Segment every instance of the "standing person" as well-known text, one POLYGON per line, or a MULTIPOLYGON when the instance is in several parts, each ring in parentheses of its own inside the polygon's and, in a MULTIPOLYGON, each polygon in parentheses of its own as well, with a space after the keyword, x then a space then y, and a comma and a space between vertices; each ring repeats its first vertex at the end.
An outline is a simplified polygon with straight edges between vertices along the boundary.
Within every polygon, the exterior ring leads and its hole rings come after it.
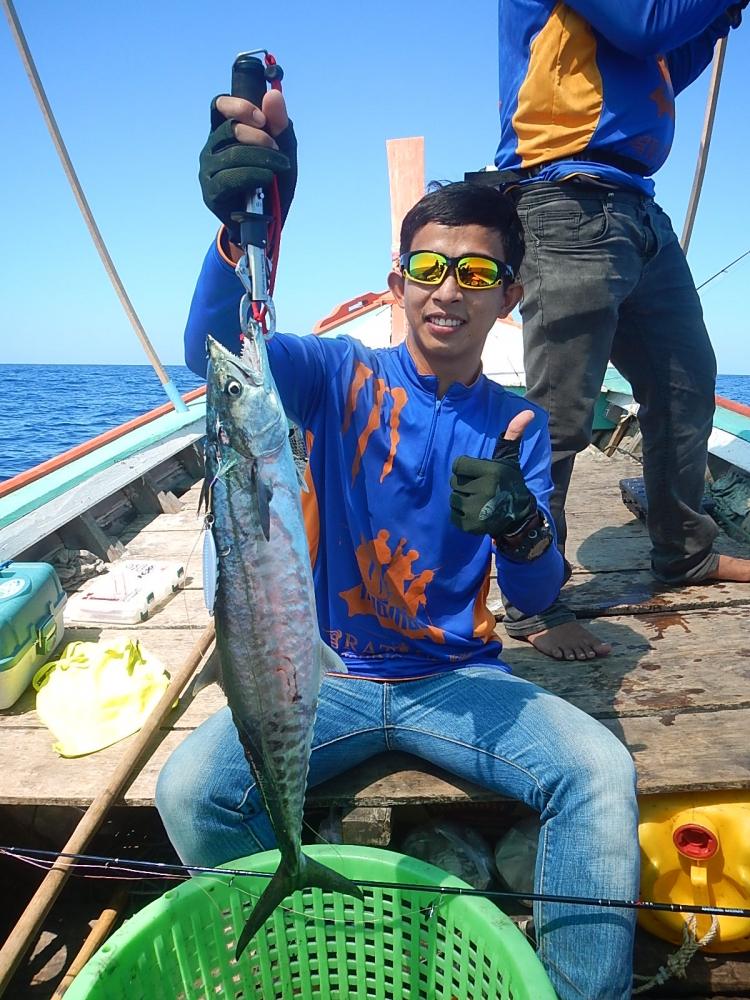
MULTIPOLYGON (((728 8, 722 0, 591 0, 499 0, 500 141, 496 157, 500 182, 514 199, 524 230, 527 252, 520 272, 527 398, 548 411, 552 451, 552 509, 562 550, 566 541, 565 500, 576 455, 590 444, 595 404, 610 360, 631 383, 639 408, 653 573, 666 584, 679 585, 708 580, 750 581, 750 561, 716 554, 711 548, 718 528, 701 510, 708 440, 712 426, 716 364, 693 279, 668 217, 654 201, 653 173, 665 162, 674 136, 675 96, 697 78, 711 60, 715 42, 739 24, 746 1, 728 8)), ((574 613, 558 602, 540 615, 528 616, 509 606, 505 629, 548 655, 572 660, 604 655, 611 649, 576 622, 574 613)))
MULTIPOLYGON (((634 769, 628 752, 604 726, 566 702, 508 672, 485 600, 493 563, 503 591, 528 614, 537 613, 556 599, 564 572, 547 504, 551 488, 546 414, 483 376, 480 361, 488 331, 517 304, 522 290, 514 279, 524 250, 520 226, 511 202, 495 190, 461 183, 444 187, 422 198, 402 222, 400 267, 388 279, 397 303, 405 310, 408 333, 400 346, 372 351, 353 339, 275 334, 268 344, 270 364, 286 411, 312 441, 305 501, 320 633, 345 661, 349 672, 324 677, 314 729, 308 784, 313 786, 385 750, 405 751, 532 806, 541 816, 535 885, 540 893, 632 899, 638 892, 638 848, 634 769)), ((168 833, 185 865, 213 866, 273 846, 273 835, 227 707, 197 728, 170 757, 158 780, 157 805, 168 833)), ((545 903, 534 906, 539 955, 561 1000, 617 1000, 630 996, 634 912, 545 903)), ((217 108, 235 121, 203 159, 201 181, 208 206, 231 219, 230 188, 242 192, 270 146, 263 125, 289 147, 284 101, 276 95, 262 106, 266 117, 253 119, 257 109, 236 98, 220 98, 217 108), (246 181, 233 172, 241 159, 246 181)), ((186 363, 200 375, 205 373, 207 333, 239 352, 238 302, 243 289, 231 264, 239 253, 224 226, 205 259, 185 333, 186 363)), ((284 169, 283 155, 270 168, 284 169)))

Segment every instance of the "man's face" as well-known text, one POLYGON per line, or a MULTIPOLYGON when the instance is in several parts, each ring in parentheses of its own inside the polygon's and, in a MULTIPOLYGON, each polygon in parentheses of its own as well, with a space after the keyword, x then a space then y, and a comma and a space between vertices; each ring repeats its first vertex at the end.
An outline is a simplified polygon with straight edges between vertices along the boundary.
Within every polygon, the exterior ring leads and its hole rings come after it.
MULTIPOLYGON (((521 286, 516 284, 504 289, 502 285, 487 289, 467 289, 460 287, 452 269, 439 286, 430 286, 407 280, 399 271, 389 274, 389 286, 397 301, 403 305, 409 330, 409 344, 419 368, 439 372, 454 363, 470 372, 478 373, 482 351, 488 334, 497 318, 507 316, 521 298, 521 286)), ((500 233, 479 225, 452 227, 430 223, 416 231, 410 250, 432 250, 449 257, 457 257, 474 254, 505 260, 505 251, 500 233)))

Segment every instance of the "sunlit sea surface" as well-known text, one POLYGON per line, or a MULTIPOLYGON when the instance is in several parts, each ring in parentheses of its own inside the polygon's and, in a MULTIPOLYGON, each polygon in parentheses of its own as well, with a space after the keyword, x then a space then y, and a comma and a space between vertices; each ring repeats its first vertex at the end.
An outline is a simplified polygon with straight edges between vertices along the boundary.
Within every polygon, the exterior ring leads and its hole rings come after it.
MULTIPOLYGON (((9 478, 101 433, 119 425, 167 401, 159 380, 150 366, 126 366, 0 365, 0 480, 9 478)), ((750 376, 720 375, 717 382, 717 394, 750 405, 750 376)), ((181 366, 167 366, 170 376, 181 394, 203 383, 186 368, 181 366)))
MULTIPOLYGON (((167 402, 167 397, 158 378, 150 366, 0 365, 0 479, 6 479, 167 402)), ((181 394, 203 383, 186 368, 181 366, 167 366, 167 371, 181 394)))

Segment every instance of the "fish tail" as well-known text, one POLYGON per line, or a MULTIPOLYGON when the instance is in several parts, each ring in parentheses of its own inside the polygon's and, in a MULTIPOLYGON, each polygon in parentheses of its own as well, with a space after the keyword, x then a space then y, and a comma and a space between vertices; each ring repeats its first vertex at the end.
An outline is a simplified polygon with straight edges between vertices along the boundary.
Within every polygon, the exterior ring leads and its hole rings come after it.
POLYGON ((282 901, 295 891, 311 887, 316 887, 328 892, 337 892, 352 896, 362 900, 363 896, 360 888, 351 880, 301 853, 298 866, 294 872, 283 859, 268 885, 258 900, 240 935, 235 952, 237 960, 271 914, 282 901))

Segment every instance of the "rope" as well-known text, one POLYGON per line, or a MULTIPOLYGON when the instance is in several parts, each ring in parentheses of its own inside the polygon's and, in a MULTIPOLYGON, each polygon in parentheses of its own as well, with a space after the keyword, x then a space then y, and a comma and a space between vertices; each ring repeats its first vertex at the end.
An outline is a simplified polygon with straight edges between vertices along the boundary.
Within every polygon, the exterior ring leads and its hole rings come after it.
POLYGON ((635 979, 647 979, 647 981, 633 990, 633 995, 644 993, 658 985, 663 985, 671 978, 685 979, 687 967, 695 953, 700 949, 708 946, 714 939, 719 929, 719 920, 717 916, 713 916, 711 926, 707 933, 701 938, 697 939, 695 931, 697 918, 694 914, 685 923, 683 929, 683 943, 676 952, 669 956, 666 962, 652 977, 636 976, 635 979))

